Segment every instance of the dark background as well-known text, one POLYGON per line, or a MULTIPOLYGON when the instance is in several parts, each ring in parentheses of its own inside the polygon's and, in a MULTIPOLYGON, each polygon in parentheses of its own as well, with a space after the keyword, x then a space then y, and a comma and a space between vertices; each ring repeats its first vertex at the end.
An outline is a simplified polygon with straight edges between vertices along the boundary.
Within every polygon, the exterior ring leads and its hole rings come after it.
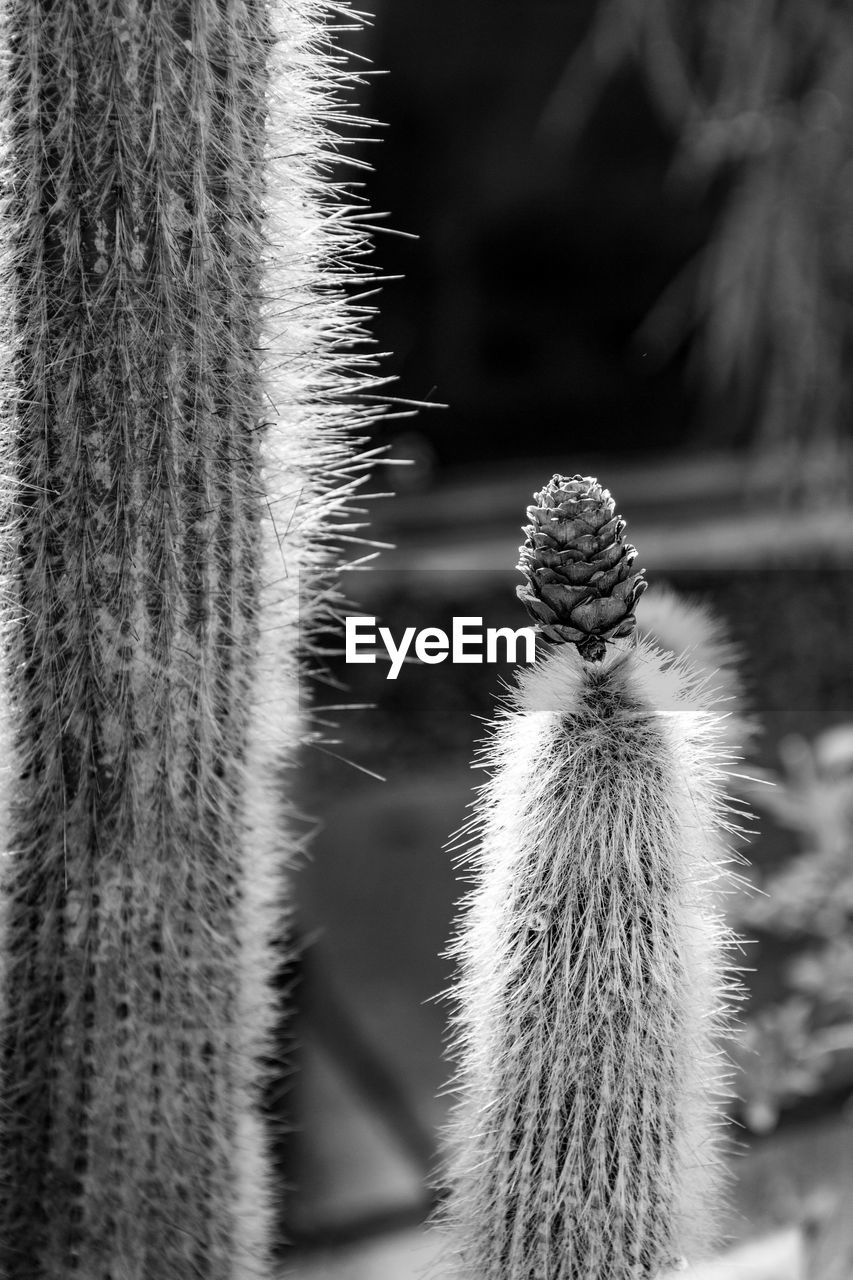
POLYGON ((572 52, 594 13, 592 3, 514 4, 480 0, 418 4, 395 1, 380 6, 372 39, 376 62, 393 73, 371 81, 367 108, 387 124, 371 156, 376 170, 366 189, 374 209, 389 212, 388 225, 419 236, 417 243, 380 235, 375 254, 383 273, 405 276, 385 288, 374 330, 380 349, 391 352, 383 368, 399 377, 400 395, 446 402, 445 412, 422 415, 413 426, 427 437, 441 465, 594 450, 642 455, 698 443, 698 405, 683 376, 683 352, 668 360, 637 339, 637 330, 664 288, 701 246, 712 225, 715 201, 709 192, 669 179, 675 140, 650 97, 641 69, 627 64, 604 90, 575 144, 548 123, 548 111, 572 52))

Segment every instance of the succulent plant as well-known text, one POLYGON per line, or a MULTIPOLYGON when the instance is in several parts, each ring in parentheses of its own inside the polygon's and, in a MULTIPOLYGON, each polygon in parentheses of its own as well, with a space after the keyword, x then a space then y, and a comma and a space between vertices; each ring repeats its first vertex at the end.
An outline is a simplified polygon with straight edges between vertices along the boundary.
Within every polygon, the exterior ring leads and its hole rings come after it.
POLYGON ((2 7, 2 263, 4 368, 2 449, 14 486, 3 529, 3 709, 8 711, 2 871, 2 986, 0 990, 0 1269, 6 1280, 225 1280, 267 1272, 272 1238, 272 1179, 260 1095, 275 1006, 273 989, 287 862, 298 843, 283 826, 280 767, 300 742, 297 641, 319 609, 330 531, 351 487, 351 411, 343 402, 369 375, 343 376, 358 317, 340 282, 366 237, 335 203, 326 176, 344 72, 316 0, 98 0, 8 0, 2 7))
POLYGON ((645 641, 620 639, 634 624, 629 612, 640 591, 609 495, 590 478, 554 478, 532 511, 525 562, 542 625, 568 631, 522 675, 491 729, 482 762, 491 774, 477 800, 469 831, 472 889, 461 914, 452 951, 458 965, 454 1012, 458 1100, 450 1132, 444 1223, 462 1280, 651 1280, 703 1255, 715 1238, 721 1189, 720 1097, 727 1089, 719 1038, 739 988, 729 969, 729 936, 716 894, 726 881, 733 821, 724 793, 729 744, 724 719, 702 674, 645 641), (575 565, 582 566, 572 587, 598 584, 576 626, 580 598, 561 592, 575 565), (618 602, 596 614, 597 601, 618 602))

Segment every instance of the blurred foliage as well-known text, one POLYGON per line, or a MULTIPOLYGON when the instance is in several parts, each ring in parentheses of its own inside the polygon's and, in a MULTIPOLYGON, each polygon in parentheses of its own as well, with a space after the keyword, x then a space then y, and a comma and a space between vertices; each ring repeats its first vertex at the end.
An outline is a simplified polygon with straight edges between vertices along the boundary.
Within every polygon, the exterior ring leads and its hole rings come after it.
POLYGON ((581 136, 612 78, 628 63, 641 66, 656 104, 678 137, 674 177, 695 185, 700 195, 714 191, 716 226, 707 244, 663 296, 643 326, 641 341, 663 358, 689 340, 692 363, 714 411, 714 433, 753 441, 776 466, 790 492, 820 490, 850 494, 853 322, 853 7, 838 0, 708 0, 697 6, 678 0, 604 0, 551 98, 543 124, 554 140, 570 146, 581 136))
POLYGON ((753 1130, 765 1131, 775 1125, 782 1107, 825 1089, 853 1083, 853 723, 825 731, 811 743, 791 735, 779 743, 784 773, 772 779, 776 787, 757 787, 753 799, 798 836, 800 851, 780 870, 766 876, 759 885, 763 893, 740 907, 738 924, 793 943, 795 949, 784 964, 785 985, 782 997, 749 1018, 738 1052, 745 1120, 753 1130))

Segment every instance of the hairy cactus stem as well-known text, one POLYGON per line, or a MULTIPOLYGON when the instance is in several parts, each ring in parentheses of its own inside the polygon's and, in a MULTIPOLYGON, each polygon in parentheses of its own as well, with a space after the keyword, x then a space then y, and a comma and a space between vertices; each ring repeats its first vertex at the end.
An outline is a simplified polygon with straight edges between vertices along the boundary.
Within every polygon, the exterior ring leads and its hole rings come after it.
POLYGON ((458 1101, 449 1136, 448 1195, 443 1218, 460 1275, 468 1280, 649 1280, 705 1253, 719 1228, 721 1161, 719 1098, 726 1090, 726 1070, 719 1039, 740 989, 726 956, 732 941, 716 899, 733 857, 728 843, 738 827, 724 791, 728 761, 726 733, 705 676, 644 640, 627 639, 626 610, 637 598, 608 495, 590 478, 554 479, 544 503, 540 494, 522 561, 541 626, 558 630, 542 660, 523 673, 492 727, 481 761, 490 771, 465 834, 474 887, 460 917, 452 953, 459 967, 453 998, 458 1101), (606 646, 594 662, 583 655, 590 635, 606 646), (613 610, 604 607, 608 582, 619 589, 613 610), (549 574, 537 576, 536 557, 544 550, 549 574), (598 588, 585 597, 574 587, 598 588))
POLYGON ((267 1272, 272 1236, 270 1162, 258 1105, 261 1057, 273 1023, 274 938, 281 928, 282 874, 295 841, 280 824, 278 768, 298 743, 297 637, 316 620, 334 553, 333 531, 360 476, 351 455, 353 429, 369 415, 343 405, 373 380, 361 356, 348 363, 339 347, 357 337, 360 311, 345 298, 346 261, 363 252, 366 234, 331 200, 326 174, 340 114, 339 87, 345 79, 320 0, 55 0, 3 0, 3 125, 4 459, 13 479, 3 546, 8 784, 4 798, 0 1267, 7 1279, 217 1280, 267 1272))

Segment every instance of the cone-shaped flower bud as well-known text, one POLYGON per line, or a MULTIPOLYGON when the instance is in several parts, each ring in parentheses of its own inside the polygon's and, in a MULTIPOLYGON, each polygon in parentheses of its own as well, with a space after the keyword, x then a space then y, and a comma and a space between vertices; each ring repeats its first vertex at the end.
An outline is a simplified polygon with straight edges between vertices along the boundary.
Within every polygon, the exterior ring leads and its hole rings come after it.
POLYGON ((604 657, 606 641, 629 634, 635 627, 634 606, 646 586, 642 570, 632 570, 637 550, 624 541, 625 522, 616 514, 613 497, 592 477, 554 475, 527 509, 526 543, 520 549, 519 567, 527 581, 516 590, 542 637, 552 643, 573 642, 587 661, 599 661, 604 657))

